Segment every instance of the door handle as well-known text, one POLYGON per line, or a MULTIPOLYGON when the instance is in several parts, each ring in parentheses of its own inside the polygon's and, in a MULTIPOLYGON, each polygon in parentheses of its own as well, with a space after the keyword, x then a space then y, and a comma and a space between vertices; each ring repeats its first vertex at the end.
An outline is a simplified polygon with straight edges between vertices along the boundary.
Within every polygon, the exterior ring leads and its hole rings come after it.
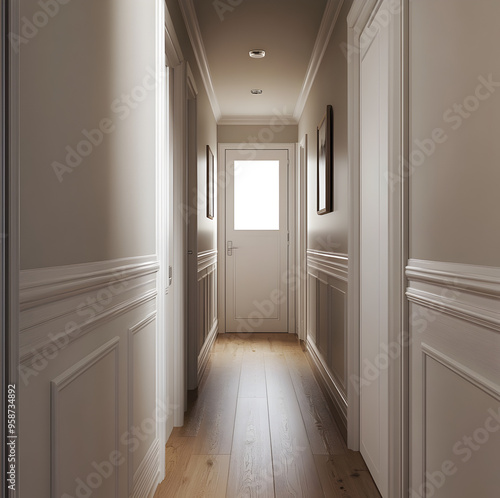
POLYGON ((238 247, 233 246, 233 242, 231 241, 227 241, 227 254, 228 256, 232 256, 232 252, 234 249, 238 249, 238 247))

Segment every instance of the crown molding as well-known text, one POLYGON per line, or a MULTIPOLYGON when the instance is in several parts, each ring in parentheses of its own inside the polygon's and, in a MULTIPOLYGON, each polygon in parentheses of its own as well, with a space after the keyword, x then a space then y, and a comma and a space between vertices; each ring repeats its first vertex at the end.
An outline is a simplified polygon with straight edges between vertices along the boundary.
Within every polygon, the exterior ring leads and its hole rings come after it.
POLYGON ((189 62, 186 61, 186 72, 187 82, 191 90, 195 96, 197 96, 199 92, 196 83, 196 81, 192 72, 189 62))
POLYGON ((165 44, 166 62, 169 67, 175 67, 179 65, 184 59, 181 47, 177 37, 174 25, 168 9, 165 4, 165 44))
POLYGON ((262 116, 247 116, 243 115, 241 116, 231 116, 221 117, 218 122, 218 125, 253 125, 266 126, 289 125, 297 125, 298 121, 292 116, 278 116, 274 115, 262 116))
MULTIPOLYGON (((217 124, 222 125, 269 125, 276 116, 227 116, 223 118, 213 85, 207 57, 194 5, 193 0, 179 0, 179 3, 188 34, 200 72, 217 124)), ((328 0, 309 63, 299 97, 297 101, 293 115, 285 117, 291 125, 295 125, 299 122, 321 63, 340 13, 344 0, 328 0)))
POLYGON ((334 28, 338 19, 344 0, 328 0, 313 50, 304 81, 295 108, 293 116, 295 121, 299 121, 304 109, 316 76, 330 40, 334 28))
POLYGON ((193 2, 192 0, 179 0, 179 3, 189 37, 201 75, 214 115, 216 121, 219 122, 221 115, 220 107, 215 94, 206 53, 202 38, 200 29, 193 2))

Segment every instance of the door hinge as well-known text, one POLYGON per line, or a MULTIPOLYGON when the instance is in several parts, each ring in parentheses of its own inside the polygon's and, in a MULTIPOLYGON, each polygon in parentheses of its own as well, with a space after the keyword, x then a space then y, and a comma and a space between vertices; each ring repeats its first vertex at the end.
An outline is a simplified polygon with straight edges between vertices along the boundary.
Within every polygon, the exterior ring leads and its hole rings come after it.
POLYGON ((233 254, 233 250, 237 249, 239 248, 234 246, 232 241, 227 241, 227 254, 228 256, 232 256, 233 254))
POLYGON ((287 243, 290 244, 290 232, 287 232, 287 243))

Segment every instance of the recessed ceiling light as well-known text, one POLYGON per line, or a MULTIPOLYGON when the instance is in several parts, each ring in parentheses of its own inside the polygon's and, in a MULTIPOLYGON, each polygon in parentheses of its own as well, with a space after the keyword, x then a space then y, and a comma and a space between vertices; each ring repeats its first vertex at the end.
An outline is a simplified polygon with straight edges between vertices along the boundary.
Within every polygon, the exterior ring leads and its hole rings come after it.
POLYGON ((253 95, 259 95, 263 93, 264 92, 260 89, 252 89, 251 92, 253 95))
POLYGON ((266 54, 264 50, 259 49, 255 49, 250 51, 249 54, 251 58, 264 58, 266 54))

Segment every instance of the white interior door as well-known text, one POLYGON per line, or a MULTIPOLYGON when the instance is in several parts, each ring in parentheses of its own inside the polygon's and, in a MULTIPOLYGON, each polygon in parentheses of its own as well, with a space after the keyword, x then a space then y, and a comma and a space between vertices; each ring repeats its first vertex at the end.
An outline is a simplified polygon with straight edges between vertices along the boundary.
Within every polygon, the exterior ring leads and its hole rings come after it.
POLYGON ((226 192, 226 332, 288 332, 288 289, 287 280, 288 258, 288 150, 238 150, 226 150, 226 172, 229 179, 226 192))
POLYGON ((361 180, 360 271, 360 366, 361 370, 360 395, 360 450, 382 495, 388 497, 389 459, 389 403, 388 370, 381 365, 379 359, 387 357, 385 348, 389 343, 388 319, 389 237, 388 184, 387 180, 389 140, 389 39, 387 29, 368 26, 369 36, 373 41, 362 55, 360 88, 361 94, 361 157, 360 176, 361 180))

